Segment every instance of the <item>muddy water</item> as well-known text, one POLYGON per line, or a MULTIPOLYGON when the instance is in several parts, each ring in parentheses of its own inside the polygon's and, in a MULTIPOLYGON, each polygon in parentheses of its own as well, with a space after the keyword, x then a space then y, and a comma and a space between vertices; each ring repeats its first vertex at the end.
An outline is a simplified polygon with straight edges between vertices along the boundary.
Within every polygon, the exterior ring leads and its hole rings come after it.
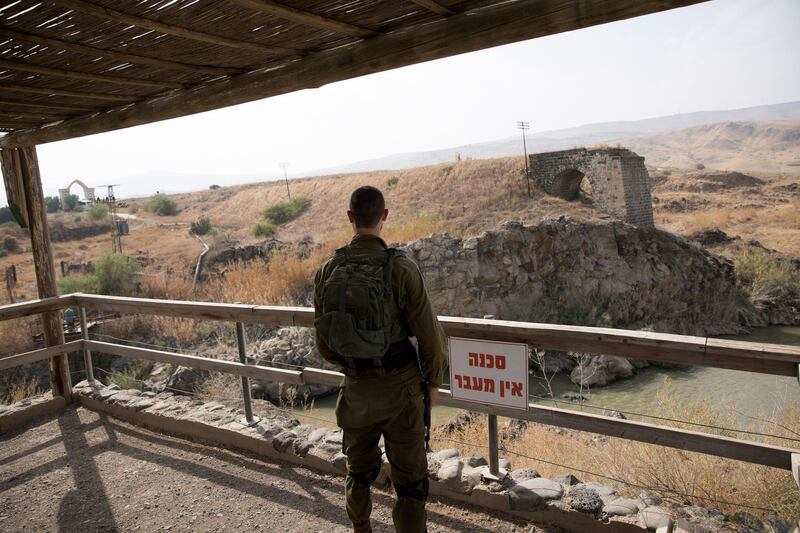
MULTIPOLYGON (((551 383, 555 399, 562 403, 555 403, 542 397, 548 396, 548 388, 541 378, 531 377, 529 391, 534 397, 530 400, 543 404, 598 413, 610 410, 659 416, 664 414, 662 401, 667 398, 675 407, 689 407, 705 401, 709 406, 727 412, 732 406, 740 422, 746 423, 749 416, 767 416, 783 405, 790 403, 800 403, 800 385, 796 378, 783 377, 722 369, 699 367, 676 369, 651 368, 640 370, 634 378, 616 382, 608 386, 592 388, 583 406, 560 399, 562 394, 580 390, 564 375, 558 375, 551 383)), ((745 341, 775 343, 800 346, 800 327, 768 327, 754 330, 751 335, 732 337, 726 337, 745 341)), ((316 400, 314 411, 309 415, 329 421, 331 425, 335 425, 334 413, 335 396, 316 400)), ((444 423, 459 410, 447 407, 436 407, 433 412, 433 425, 444 423)), ((310 419, 306 422, 322 425, 323 421, 310 419)), ((629 416, 637 419, 648 420, 644 417, 629 416)))

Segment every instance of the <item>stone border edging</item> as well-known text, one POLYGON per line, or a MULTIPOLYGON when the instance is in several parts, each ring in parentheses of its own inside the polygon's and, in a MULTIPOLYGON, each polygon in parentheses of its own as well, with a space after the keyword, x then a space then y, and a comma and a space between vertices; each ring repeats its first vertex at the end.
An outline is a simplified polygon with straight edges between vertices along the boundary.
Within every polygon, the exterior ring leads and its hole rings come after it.
POLYGON ((54 396, 49 392, 44 394, 38 395, 21 401, 11 405, 0 405, 0 435, 7 433, 20 428, 35 420, 54 414, 59 413, 66 408, 67 404, 66 400, 61 396, 54 396))
MULTIPOLYGON (((304 466, 320 472, 341 476, 345 474, 345 458, 341 451, 341 432, 302 424, 277 410, 263 417, 257 426, 249 427, 242 423, 243 413, 218 402, 203 402, 186 396, 119 389, 116 385, 92 387, 85 380, 74 387, 76 398, 85 408, 164 433, 217 446, 230 447, 250 452, 278 461, 304 466)), ((429 455, 430 493, 453 501, 471 504, 492 511, 499 511, 538 523, 552 524, 572 531, 594 533, 646 531, 640 511, 644 503, 618 497, 615 491, 607 487, 599 507, 588 513, 573 510, 562 497, 570 494, 570 487, 541 477, 529 468, 531 478, 517 482, 509 475, 503 484, 484 478, 488 471, 485 459, 478 457, 460 457, 458 450, 444 450, 429 455), (635 507, 627 516, 616 516, 609 511, 609 504, 623 499, 635 507)), ((381 490, 389 487, 388 473, 389 466, 384 454, 384 465, 375 485, 381 490)), ((593 492, 592 484, 580 485, 593 492)), ((662 516, 671 523, 666 513, 662 516)))

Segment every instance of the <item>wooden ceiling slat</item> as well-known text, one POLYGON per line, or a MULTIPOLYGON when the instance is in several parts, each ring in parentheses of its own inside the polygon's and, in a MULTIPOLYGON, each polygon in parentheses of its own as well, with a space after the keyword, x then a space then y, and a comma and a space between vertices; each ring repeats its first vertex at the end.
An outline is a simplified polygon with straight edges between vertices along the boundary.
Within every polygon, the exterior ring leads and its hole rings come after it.
POLYGON ((104 94, 89 92, 82 92, 31 86, 6 83, 0 83, 0 91, 3 90, 35 94, 70 97, 129 103, 137 100, 137 97, 111 94, 104 94))
POLYGON ((49 121, 60 120, 66 117, 62 116, 43 113, 34 113, 26 111, 17 111, 4 108, 0 112, 0 119, 7 118, 20 118, 24 119, 29 118, 39 122, 44 121, 49 121))
POLYGON ((604 0, 517 0, 502 2, 460 13, 402 31, 396 31, 333 49, 314 53, 298 61, 292 61, 281 68, 256 70, 189 89, 155 97, 145 97, 139 102, 106 110, 100 114, 74 117, 46 128, 9 134, 0 139, 0 148, 24 146, 45 143, 150 123, 239 104, 304 89, 321 87, 327 84, 405 66, 487 48, 700 3, 706 0, 615 0, 612 7, 604 0))
POLYGON ((55 4, 103 19, 128 24, 163 33, 188 39, 232 48, 250 50, 269 54, 289 56, 298 56, 303 55, 302 51, 276 46, 272 46, 214 35, 126 13, 110 8, 79 0, 50 0, 55 4))
POLYGON ((298 23, 349 35, 363 38, 370 37, 380 34, 375 31, 301 10, 268 0, 227 0, 230 2, 245 7, 298 23))
POLYGON ((183 86, 178 84, 140 79, 122 77, 113 75, 88 73, 42 66, 23 62, 0 59, 0 68, 66 78, 71 79, 117 84, 150 87, 161 89, 178 89, 183 86))
POLYGON ((434 13, 444 16, 450 16, 456 13, 449 8, 444 6, 433 0, 410 0, 414 3, 434 13))
POLYGON ((144 65, 173 70, 215 75, 231 75, 244 72, 242 70, 215 66, 199 65, 166 60, 134 54, 98 48, 64 41, 4 28, 0 28, 0 36, 30 43, 92 56, 103 57, 131 63, 144 65))
POLYGON ((60 103, 31 101, 27 100, 21 100, 9 98, 0 98, 0 105, 13 105, 13 106, 44 110, 47 112, 55 112, 62 111, 66 113, 71 112, 90 112, 96 110, 91 107, 70 105, 60 103))

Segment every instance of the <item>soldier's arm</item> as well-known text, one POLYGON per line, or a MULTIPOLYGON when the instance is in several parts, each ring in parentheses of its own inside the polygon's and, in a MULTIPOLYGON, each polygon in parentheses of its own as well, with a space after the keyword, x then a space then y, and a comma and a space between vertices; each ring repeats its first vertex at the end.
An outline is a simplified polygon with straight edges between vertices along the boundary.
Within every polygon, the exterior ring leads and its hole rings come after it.
MULTIPOLYGON (((324 286, 324 265, 316 272, 314 283, 314 297, 315 319, 320 317, 322 313, 322 293, 324 286)), ((315 329, 315 336, 316 346, 321 356, 330 363, 341 366, 345 365, 344 358, 332 351, 327 345, 315 329)))
POLYGON ((423 377, 431 387, 437 388, 441 386, 445 367, 447 363, 446 348, 446 338, 443 330, 433 309, 425 287, 423 278, 416 264, 410 259, 403 257, 397 259, 395 265, 399 275, 398 284, 398 305, 403 313, 411 334, 417 338, 423 377))

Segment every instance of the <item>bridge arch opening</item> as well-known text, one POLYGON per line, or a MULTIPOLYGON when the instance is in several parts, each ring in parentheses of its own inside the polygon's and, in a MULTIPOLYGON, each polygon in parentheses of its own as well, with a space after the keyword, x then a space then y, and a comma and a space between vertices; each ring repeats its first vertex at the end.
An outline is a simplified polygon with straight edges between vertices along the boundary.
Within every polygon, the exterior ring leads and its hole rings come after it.
POLYGON ((551 189, 555 195, 569 201, 577 199, 581 191, 583 182, 589 179, 584 180, 585 174, 574 168, 569 168, 560 172, 552 181, 551 189))

